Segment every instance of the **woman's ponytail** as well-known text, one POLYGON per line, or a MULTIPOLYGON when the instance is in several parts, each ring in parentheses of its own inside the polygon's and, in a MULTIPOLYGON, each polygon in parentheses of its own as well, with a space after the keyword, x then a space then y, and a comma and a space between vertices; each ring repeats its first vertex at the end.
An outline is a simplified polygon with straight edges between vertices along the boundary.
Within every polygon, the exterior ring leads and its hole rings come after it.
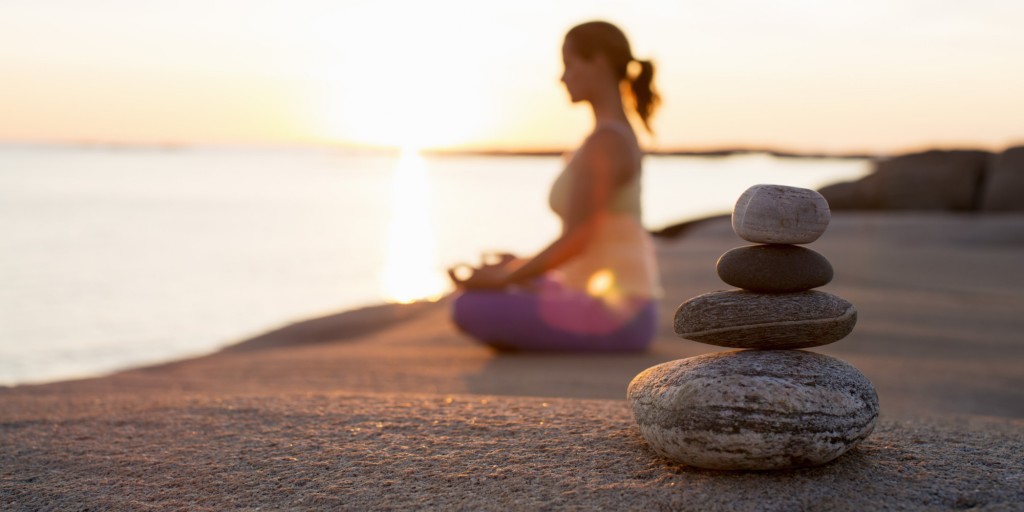
POLYGON ((653 87, 654 66, 650 60, 639 60, 635 61, 640 65, 640 70, 636 77, 630 80, 630 88, 634 98, 636 111, 648 132, 653 133, 649 120, 660 103, 660 97, 653 87))
POLYGON ((653 87, 654 66, 651 61, 642 61, 633 58, 629 43, 621 30, 610 23, 603 21, 592 21, 574 27, 566 34, 566 43, 572 43, 572 51, 581 57, 589 60, 598 55, 603 55, 607 58, 617 81, 628 81, 635 104, 635 108, 646 129, 653 134, 649 121, 661 99, 653 87), (628 75, 629 67, 635 61, 639 66, 639 71, 635 77, 630 79, 628 75))

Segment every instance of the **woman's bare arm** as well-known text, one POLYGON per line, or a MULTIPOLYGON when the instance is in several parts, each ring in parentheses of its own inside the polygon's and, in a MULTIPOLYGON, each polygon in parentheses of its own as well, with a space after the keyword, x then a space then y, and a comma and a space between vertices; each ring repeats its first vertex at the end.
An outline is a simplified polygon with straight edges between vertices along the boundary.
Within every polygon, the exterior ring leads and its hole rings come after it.
POLYGON ((627 141, 619 134, 611 130, 599 130, 590 137, 581 149, 577 157, 583 160, 572 170, 575 174, 570 199, 570 209, 564 223, 562 234, 546 248, 506 277, 506 283, 520 282, 542 274, 561 265, 581 253, 593 237, 597 226, 606 212, 615 187, 629 180, 634 171, 632 163, 632 150, 627 141))

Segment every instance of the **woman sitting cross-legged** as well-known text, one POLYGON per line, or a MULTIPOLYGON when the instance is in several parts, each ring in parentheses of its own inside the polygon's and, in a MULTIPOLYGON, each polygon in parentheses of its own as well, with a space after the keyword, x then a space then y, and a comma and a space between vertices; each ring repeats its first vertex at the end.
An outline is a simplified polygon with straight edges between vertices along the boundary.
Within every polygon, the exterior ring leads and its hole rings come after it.
POLYGON ((635 61, 623 32, 607 22, 591 22, 574 27, 566 35, 562 50, 565 69, 562 79, 573 102, 586 102, 594 113, 594 127, 552 186, 549 201, 552 209, 561 219, 563 228, 560 236, 534 257, 524 260, 507 254, 473 269, 467 277, 452 269, 448 271, 460 290, 453 304, 453 320, 460 330, 482 343, 501 349, 540 351, 640 351, 648 347, 657 329, 657 300, 660 290, 653 243, 641 222, 640 182, 642 152, 624 109, 622 85, 627 82, 638 116, 649 131, 649 119, 659 99, 652 88, 653 66, 649 61, 635 61), (632 62, 638 71, 633 77, 628 73, 632 62))

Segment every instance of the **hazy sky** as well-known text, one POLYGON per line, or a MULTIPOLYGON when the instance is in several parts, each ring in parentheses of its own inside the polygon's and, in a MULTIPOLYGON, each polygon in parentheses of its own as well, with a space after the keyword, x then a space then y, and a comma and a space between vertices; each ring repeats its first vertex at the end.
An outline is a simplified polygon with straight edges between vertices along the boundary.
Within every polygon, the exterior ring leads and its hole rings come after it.
POLYGON ((604 1, 562 0, 478 1, 297 0, 279 1, 230 0, 0 0, 0 140, 252 143, 324 142, 385 145, 523 148, 561 148, 575 144, 586 132, 589 113, 570 104, 560 82, 560 44, 565 31, 575 23, 603 17, 620 25, 631 39, 636 57, 654 59, 665 107, 655 117, 655 148, 700 148, 739 145, 832 151, 895 151, 936 145, 999 148, 1024 141, 1024 2, 1017 0, 868 0, 846 1, 774 0, 604 1))

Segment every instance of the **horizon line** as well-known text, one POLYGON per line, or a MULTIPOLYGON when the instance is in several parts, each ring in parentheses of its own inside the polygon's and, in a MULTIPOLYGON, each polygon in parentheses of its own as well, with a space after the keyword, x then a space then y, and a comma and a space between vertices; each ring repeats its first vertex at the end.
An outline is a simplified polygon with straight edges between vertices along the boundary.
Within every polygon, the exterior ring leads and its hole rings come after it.
MULTIPOLYGON (((324 149, 360 153, 388 154, 401 152, 404 148, 400 146, 371 145, 334 142, 152 142, 97 140, 12 140, 0 139, 0 147, 45 147, 69 149, 76 148, 90 149, 175 151, 197 149, 324 149)), ((1017 143, 1011 143, 1000 149, 988 149, 980 145, 958 144, 939 144, 910 146, 894 151, 846 151, 794 150, 789 148, 753 145, 734 145, 687 147, 645 150, 643 154, 655 156, 695 156, 720 157, 747 154, 764 154, 785 158, 814 158, 867 159, 880 158, 931 151, 978 150, 997 153, 1013 147, 1024 145, 1024 140, 1017 143)), ((500 147, 480 148, 427 147, 416 149, 420 154, 431 156, 535 156, 542 157, 563 155, 572 148, 543 147, 505 148, 500 147)))

